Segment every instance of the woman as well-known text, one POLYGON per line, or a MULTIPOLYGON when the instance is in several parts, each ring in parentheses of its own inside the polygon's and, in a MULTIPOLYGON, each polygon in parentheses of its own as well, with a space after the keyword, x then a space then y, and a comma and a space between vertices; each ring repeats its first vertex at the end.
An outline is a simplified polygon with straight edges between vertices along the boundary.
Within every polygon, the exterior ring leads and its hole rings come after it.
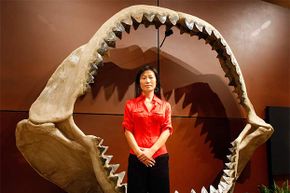
POLYGON ((130 148, 130 153, 128 161, 128 193, 170 193, 169 182, 169 171, 168 162, 169 156, 165 144, 168 138, 172 133, 173 129, 171 123, 171 105, 156 96, 160 96, 160 80, 156 69, 150 66, 144 66, 137 73, 135 81, 135 98, 127 101, 124 114, 123 126, 126 139, 130 148))

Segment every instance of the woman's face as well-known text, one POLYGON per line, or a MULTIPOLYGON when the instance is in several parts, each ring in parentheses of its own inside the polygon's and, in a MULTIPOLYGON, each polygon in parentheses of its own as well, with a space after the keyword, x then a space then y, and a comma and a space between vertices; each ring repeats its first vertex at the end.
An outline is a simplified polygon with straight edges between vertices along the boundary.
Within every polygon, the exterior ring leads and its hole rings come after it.
POLYGON ((154 91, 152 92, 154 92, 155 87, 156 89, 156 78, 154 72, 151 70, 147 70, 143 72, 140 77, 140 85, 142 92, 146 93, 154 91))

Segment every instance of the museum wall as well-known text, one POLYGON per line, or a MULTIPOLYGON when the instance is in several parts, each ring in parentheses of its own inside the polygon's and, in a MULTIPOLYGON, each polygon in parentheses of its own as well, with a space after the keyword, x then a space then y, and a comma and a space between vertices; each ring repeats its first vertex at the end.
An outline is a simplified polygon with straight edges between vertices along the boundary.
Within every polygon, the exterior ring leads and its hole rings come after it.
MULTIPOLYGON (((199 17, 213 25, 223 36, 233 51, 242 71, 246 84, 249 97, 260 117, 265 118, 265 106, 290 106, 289 31, 289 10, 263 1, 188 1, 184 0, 158 1, 66 1, 17 1, 1 1, 1 101, 0 105, 1 135, 1 192, 17 193, 22 192, 61 193, 61 189, 39 176, 25 160, 15 146, 15 128, 18 121, 28 118, 28 110, 45 86, 46 82, 61 62, 75 49, 88 42, 100 26, 115 13, 123 8, 136 4, 158 5, 199 17)), ((246 117, 232 92, 233 88, 227 86, 228 82, 211 47, 202 40, 185 34, 181 35, 175 27, 173 35, 167 38, 160 50, 156 49, 163 39, 165 28, 161 27, 157 31, 153 25, 147 28, 142 25, 137 30, 131 29, 130 34, 123 34, 115 49, 110 50, 104 64, 87 94, 79 99, 75 105, 74 116, 77 125, 87 134, 91 134, 104 138, 104 144, 109 146, 108 154, 115 155, 111 162, 121 164, 119 171, 126 170, 127 165, 128 149, 121 126, 125 101, 134 97, 134 77, 139 67, 145 64, 156 65, 160 72, 163 98, 170 102, 172 109, 172 117, 174 132, 168 141, 168 150, 170 154, 170 166, 171 190, 177 190, 181 193, 189 192, 192 187, 198 191, 204 186, 216 185, 223 169, 230 142, 236 137, 246 124, 246 117)), ((236 192, 256 192, 259 184, 268 184, 268 169, 266 144, 258 148, 236 184, 236 192)))

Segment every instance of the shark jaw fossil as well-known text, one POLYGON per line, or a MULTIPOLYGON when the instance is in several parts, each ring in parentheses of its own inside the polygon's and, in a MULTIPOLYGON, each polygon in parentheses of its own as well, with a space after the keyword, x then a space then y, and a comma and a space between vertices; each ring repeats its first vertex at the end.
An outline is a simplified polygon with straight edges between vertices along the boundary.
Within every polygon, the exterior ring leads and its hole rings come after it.
POLYGON ((233 192, 236 181, 256 148, 265 142, 273 132, 273 128, 256 115, 255 111, 247 95, 245 83, 239 66, 229 46, 220 33, 210 24, 194 16, 164 8, 145 5, 137 5, 123 9, 105 22, 88 43, 74 50, 60 65, 48 81, 46 86, 37 99, 32 105, 29 112, 29 118, 18 122, 16 130, 16 143, 18 148, 29 163, 41 176, 54 183, 69 193, 126 193, 126 185, 121 183, 126 172, 114 173, 119 166, 110 164, 111 156, 105 154, 107 147, 102 144, 103 140, 97 137, 85 135, 78 127, 73 120, 73 109, 77 98, 85 93, 90 84, 94 82, 94 77, 101 66, 104 56, 110 47, 115 47, 115 42, 122 37, 123 32, 130 33, 130 27, 137 29, 140 24, 147 26, 153 25, 157 28, 164 24, 168 30, 175 26, 183 33, 187 33, 205 40, 217 53, 217 57, 224 72, 229 81, 229 86, 233 86, 238 100, 247 115, 247 124, 238 137, 231 144, 230 153, 227 157, 229 161, 224 166, 223 174, 217 187, 210 186, 207 191, 204 187, 201 192, 222 193, 233 192))

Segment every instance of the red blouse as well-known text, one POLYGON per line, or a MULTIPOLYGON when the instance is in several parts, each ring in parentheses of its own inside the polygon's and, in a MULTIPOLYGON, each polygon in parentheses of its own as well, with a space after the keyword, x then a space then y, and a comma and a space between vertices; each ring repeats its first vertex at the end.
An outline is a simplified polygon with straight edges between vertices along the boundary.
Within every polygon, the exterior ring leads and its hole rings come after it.
MULTIPOLYGON (((126 102, 124 114, 124 119, 122 124, 123 128, 129 131, 133 134, 136 141, 139 147, 150 148, 158 139, 161 134, 164 130, 169 129, 171 135, 173 131, 171 121, 171 107, 169 103, 160 99, 155 95, 152 100, 153 106, 150 112, 145 105, 144 100, 145 102, 145 96, 141 94, 139 97, 129 100, 126 102)), ((165 144, 152 156, 155 158, 163 154, 167 153, 167 150, 165 144)), ((131 148, 130 153, 135 154, 131 148)))

